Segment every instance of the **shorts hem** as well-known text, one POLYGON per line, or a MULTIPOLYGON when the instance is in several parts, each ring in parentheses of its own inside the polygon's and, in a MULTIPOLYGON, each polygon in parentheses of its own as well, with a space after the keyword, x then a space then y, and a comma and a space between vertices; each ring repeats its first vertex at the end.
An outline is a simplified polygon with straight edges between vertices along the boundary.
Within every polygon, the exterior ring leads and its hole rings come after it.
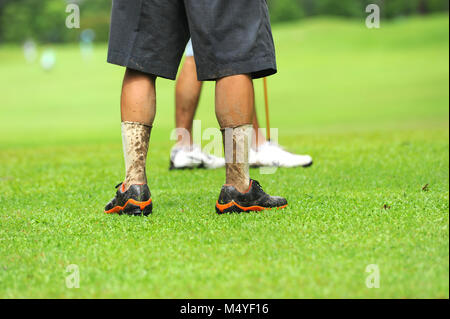
POLYGON ((157 61, 153 60, 150 62, 146 59, 129 55, 119 52, 109 52, 107 60, 108 63, 125 67, 148 74, 154 75, 158 77, 167 78, 165 79, 175 80, 178 71, 178 67, 175 69, 171 69, 167 67, 167 63, 162 61, 157 61))
POLYGON ((265 58, 263 59, 239 62, 234 62, 224 65, 216 65, 212 68, 206 71, 204 67, 198 69, 198 81, 213 81, 225 77, 242 74, 248 74, 254 79, 270 76, 277 73, 277 69, 276 62, 274 62, 274 58, 265 58))

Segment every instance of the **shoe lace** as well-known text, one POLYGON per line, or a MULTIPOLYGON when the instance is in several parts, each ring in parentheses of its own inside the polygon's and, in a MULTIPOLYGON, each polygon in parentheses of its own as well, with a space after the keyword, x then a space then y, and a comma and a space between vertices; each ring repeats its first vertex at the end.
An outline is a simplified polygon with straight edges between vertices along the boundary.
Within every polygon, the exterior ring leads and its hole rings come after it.
POLYGON ((252 184, 254 186, 258 189, 262 191, 263 193, 264 191, 262 187, 258 181, 254 180, 251 181, 253 181, 252 184))

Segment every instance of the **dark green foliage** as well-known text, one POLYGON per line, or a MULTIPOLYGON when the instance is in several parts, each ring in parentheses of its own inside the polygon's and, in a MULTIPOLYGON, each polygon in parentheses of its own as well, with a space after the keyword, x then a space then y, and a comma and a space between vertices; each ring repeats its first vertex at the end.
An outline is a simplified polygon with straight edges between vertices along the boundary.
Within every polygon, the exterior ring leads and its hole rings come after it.
POLYGON ((304 15, 302 7, 300 2, 296 1, 288 0, 279 0, 275 1, 269 1, 271 17, 272 21, 286 21, 295 20, 300 18, 304 15))
POLYGON ((107 41, 109 30, 109 19, 111 7, 111 1, 105 0, 76 1, 54 0, 0 0, 0 40, 7 42, 22 42, 29 38, 32 38, 40 42, 65 42, 76 41, 79 39, 80 29, 70 29, 66 28, 65 24, 68 13, 66 13, 66 7, 68 3, 77 3, 80 5, 81 17, 81 30, 91 28, 96 32, 96 41, 107 41))
MULTIPOLYGON (((81 29, 92 28, 96 33, 96 41, 103 42, 108 39, 111 4, 111 0, 13 0, 0 0, 0 42, 22 42, 29 37, 42 42, 63 42, 78 41, 80 30, 74 29, 70 30, 65 27, 65 22, 67 15, 65 8, 68 3, 79 3, 81 11, 81 29)), ((390 18, 415 14, 425 14, 444 11, 448 11, 449 4, 448 0, 267 0, 271 13, 272 22, 278 22, 296 20, 306 16, 313 16, 322 15, 361 18, 366 16, 365 8, 368 4, 375 3, 380 5, 383 17, 390 18)))
POLYGON ((33 38, 45 42, 61 42, 69 39, 69 35, 65 26, 65 1, 46 1, 24 0, 17 0, 15 1, 6 1, 1 10, 2 15, 0 20, 1 26, 0 32, 4 41, 23 41, 28 38, 33 38))
POLYGON ((338 0, 268 0, 269 5, 273 22, 287 21, 304 16, 314 16, 318 15, 339 16, 361 18, 366 15, 365 9, 368 4, 376 4, 380 6, 382 16, 386 18, 391 18, 415 14, 425 14, 437 12, 448 11, 449 3, 447 0, 338 0))

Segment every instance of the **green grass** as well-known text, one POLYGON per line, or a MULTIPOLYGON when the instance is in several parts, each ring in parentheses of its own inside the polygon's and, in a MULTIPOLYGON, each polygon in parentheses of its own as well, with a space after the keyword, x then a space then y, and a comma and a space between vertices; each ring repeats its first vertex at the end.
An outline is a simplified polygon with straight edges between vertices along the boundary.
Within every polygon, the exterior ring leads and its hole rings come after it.
MULTIPOLYGON (((169 139, 174 120, 174 83, 158 79, 158 114, 152 138, 148 171, 155 205, 154 214, 148 218, 103 215, 102 208, 113 194, 113 186, 123 178, 123 161, 121 152, 119 98, 123 70, 105 63, 106 46, 98 47, 91 62, 82 62, 76 46, 56 46, 58 62, 53 72, 45 73, 35 64, 24 64, 19 47, 0 46, 0 283, 0 298, 27 297, 224 298, 449 298, 449 113, 448 16, 435 16, 424 19, 416 18, 383 24, 381 30, 367 30, 361 21, 319 19, 274 27, 280 73, 269 80, 273 127, 279 127, 279 142, 292 151, 313 154, 316 165, 309 169, 279 169, 275 175, 261 175, 257 169, 251 173, 271 193, 287 196, 291 206, 284 211, 222 216, 214 214, 214 204, 224 178, 224 171, 168 172, 168 157, 172 143, 169 139), (65 284, 66 266, 76 263, 80 268, 81 289, 68 289, 65 284), (368 289, 365 284, 368 264, 378 264, 381 275, 381 289, 368 289), (421 190, 428 183, 429 191, 421 190)), ((215 127, 213 84, 209 83, 205 88, 198 114, 204 128, 215 127)), ((261 81, 256 81, 258 109, 262 106, 261 81)))

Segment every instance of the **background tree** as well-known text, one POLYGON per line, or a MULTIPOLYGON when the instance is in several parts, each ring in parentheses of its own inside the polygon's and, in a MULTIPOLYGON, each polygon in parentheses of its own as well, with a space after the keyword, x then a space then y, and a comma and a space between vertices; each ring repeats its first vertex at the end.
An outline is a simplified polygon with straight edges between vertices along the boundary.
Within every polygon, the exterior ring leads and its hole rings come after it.
MULTIPOLYGON (((96 34, 96 41, 103 42, 107 41, 109 32, 109 23, 111 7, 111 0, 0 0, 0 42, 22 42, 30 38, 40 42, 63 42, 78 41, 80 33, 83 29, 93 29, 96 34), (80 5, 81 15, 81 30, 72 29, 70 30, 65 27, 66 14, 65 9, 68 3, 75 3, 80 5)), ((416 14, 427 14, 437 12, 448 11, 449 5, 449 0, 267 0, 271 13, 272 23, 297 20, 304 17, 324 15, 329 16, 341 16, 351 18, 365 18, 365 7, 369 4, 374 3, 380 5, 383 18, 392 18, 416 14)))

